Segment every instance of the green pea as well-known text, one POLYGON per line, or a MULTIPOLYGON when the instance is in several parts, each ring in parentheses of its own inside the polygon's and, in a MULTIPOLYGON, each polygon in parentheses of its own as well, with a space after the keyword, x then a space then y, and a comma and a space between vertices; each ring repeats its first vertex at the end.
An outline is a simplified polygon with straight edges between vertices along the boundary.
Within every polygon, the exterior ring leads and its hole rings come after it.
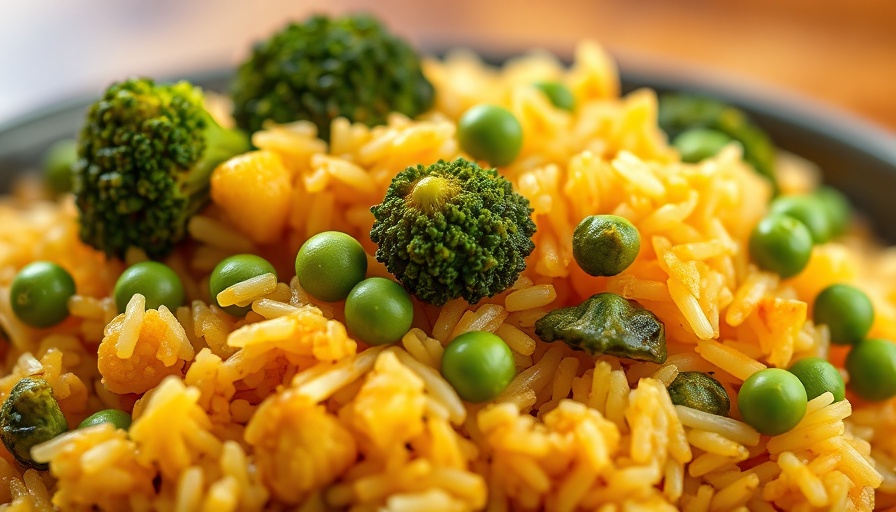
POLYGON ((801 381, 806 391, 807 399, 811 400, 826 392, 831 392, 834 396, 835 401, 842 401, 845 397, 845 383, 839 371, 830 363, 826 360, 821 358, 805 358, 793 364, 789 370, 801 381))
POLYGON ((476 159, 488 161, 492 166, 503 166, 512 162, 518 155, 522 147, 523 133, 521 124, 511 112, 501 107, 483 104, 475 106, 466 111, 459 120, 457 134, 460 145, 463 150, 476 159))
POLYGON ((640 249, 640 235, 636 227, 625 218, 613 215, 594 215, 587 217, 580 222, 573 233, 573 255, 576 261, 585 272, 594 276, 614 276, 628 268, 636 258, 640 249))
POLYGON ((851 215, 851 208, 848 200, 840 191, 828 186, 821 186, 812 193, 819 201, 827 216, 831 238, 837 237, 845 233, 849 224, 851 215))
POLYGON ((857 288, 844 284, 833 284, 824 289, 816 296, 813 306, 813 321, 817 324, 824 324, 828 326, 832 343, 840 345, 855 344, 862 340, 868 333, 874 321, 874 307, 866 294, 857 288))
POLYGON ((453 339, 444 350, 441 363, 441 373, 463 400, 476 403, 493 400, 505 389, 516 375, 516 370, 512 351, 500 337, 488 332, 472 331, 460 335, 453 339))
POLYGON ((106 409, 95 413, 84 420, 79 424, 78 428, 86 428, 105 423, 110 423, 116 428, 124 430, 128 430, 132 422, 131 415, 124 411, 116 409, 106 409))
POLYGON ((124 271, 116 282, 113 293, 114 299, 119 312, 123 313, 132 296, 139 293, 145 297, 145 309, 157 309, 163 305, 173 311, 184 303, 185 299, 184 288, 178 275, 168 266, 154 261, 145 261, 133 265, 124 271))
POLYGON ((763 269, 777 273, 783 278, 793 277, 805 268, 810 258, 813 244, 812 235, 806 226, 792 217, 784 215, 769 215, 761 220, 750 234, 749 249, 752 259, 763 269))
POLYGON ((868 339, 860 342, 851 348, 844 364, 849 375, 849 386, 863 399, 871 401, 881 401, 896 396, 896 345, 892 341, 881 339, 868 339))
POLYGON ((730 411, 730 398, 721 383, 708 374, 701 372, 680 372, 669 386, 668 391, 673 404, 687 407, 722 416, 727 416, 730 411))
POLYGON ((345 300, 351 290, 364 279, 367 269, 367 256, 361 244, 350 235, 335 231, 328 231, 313 236, 304 243, 298 252, 295 263, 296 274, 303 289, 317 299, 329 302, 345 300))
POLYGON ((534 86, 545 94, 550 101, 556 108, 568 111, 573 111, 575 106, 575 99, 572 93, 567 86, 559 82, 551 81, 542 81, 534 84, 534 86))
POLYGON ((744 421, 762 434, 772 436, 784 433, 795 427, 804 417, 807 407, 807 395, 802 383, 795 375, 785 370, 774 368, 768 368, 754 373, 744 382, 738 393, 738 405, 744 421))
POLYGON ((77 142, 72 139, 64 139, 53 144, 44 156, 43 166, 46 183, 54 193, 59 194, 71 191, 72 183, 72 168, 78 157, 77 152, 77 142))
POLYGON ((783 214, 794 218, 801 222, 808 228, 814 243, 819 244, 827 242, 831 237, 831 231, 828 211, 819 198, 813 195, 798 195, 796 196, 781 196, 772 201, 769 211, 773 214, 783 214))
POLYGON ((33 327, 43 328, 55 325, 63 321, 69 316, 68 305, 68 299, 75 294, 75 282, 69 273, 62 267, 55 263, 44 261, 38 261, 27 265, 21 269, 12 282, 10 293, 10 298, 13 311, 19 320, 33 327))
POLYGON ((345 310, 346 325, 353 336, 369 345, 380 345, 392 343, 402 338, 410 329, 413 319, 413 306, 410 295, 400 284, 385 278, 376 277, 362 280, 353 288, 346 299, 345 310))
POLYGON ((679 152, 682 161, 689 163, 697 163, 716 155, 720 150, 732 142, 733 139, 727 134, 714 130, 703 128, 694 128, 685 131, 678 135, 673 141, 673 145, 679 152))
POLYGON ((17 461, 26 466, 45 471, 49 465, 34 461, 31 456, 31 447, 50 440, 68 431, 67 422, 55 397, 51 386, 45 379, 37 377, 27 377, 20 380, 12 389, 8 397, 0 408, 0 440, 17 461))
MULTIPOLYGON (((242 281, 268 273, 277 274, 273 266, 266 260, 256 255, 250 254, 241 254, 229 257, 221 261, 211 273, 209 284, 211 299, 214 304, 221 307, 217 300, 217 295, 225 289, 242 281)), ((234 305, 221 308, 227 313, 236 317, 242 317, 251 310, 251 306, 242 307, 234 305)))

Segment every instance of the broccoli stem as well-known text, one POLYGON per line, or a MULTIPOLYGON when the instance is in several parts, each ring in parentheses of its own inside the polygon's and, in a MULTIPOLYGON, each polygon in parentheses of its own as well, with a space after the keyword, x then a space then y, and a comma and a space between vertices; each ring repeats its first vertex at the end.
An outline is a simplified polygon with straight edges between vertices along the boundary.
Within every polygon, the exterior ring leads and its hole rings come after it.
POLYGON ((460 190, 457 184, 446 178, 438 176, 428 176, 421 179, 414 185, 408 198, 408 202, 415 208, 430 214, 441 209, 444 204, 455 196, 460 190))
POLYGON ((234 155, 245 153, 251 148, 248 136, 240 130, 225 129, 207 113, 204 114, 206 125, 204 136, 206 146, 201 158, 194 164, 184 183, 184 191, 188 196, 204 198, 207 194, 211 174, 218 165, 234 155))

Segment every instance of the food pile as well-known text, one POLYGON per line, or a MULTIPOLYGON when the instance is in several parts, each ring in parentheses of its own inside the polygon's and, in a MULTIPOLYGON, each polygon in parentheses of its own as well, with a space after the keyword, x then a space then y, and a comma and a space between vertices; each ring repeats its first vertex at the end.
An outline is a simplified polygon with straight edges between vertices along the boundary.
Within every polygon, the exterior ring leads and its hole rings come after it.
POLYGON ((291 24, 258 45, 237 71, 229 98, 207 93, 187 82, 166 84, 139 77, 112 84, 91 107, 76 142, 65 141, 48 152, 44 188, 23 188, 0 205, 0 321, 5 339, 0 394, 0 499, 5 510, 352 511, 576 510, 866 510, 896 504, 896 352, 896 256, 875 244, 840 192, 820 184, 815 165, 780 151, 742 111, 713 99, 640 90, 621 97, 614 65, 598 45, 582 43, 570 68, 546 53, 531 53, 495 69, 460 51, 441 60, 425 58, 371 17, 315 18, 291 24))

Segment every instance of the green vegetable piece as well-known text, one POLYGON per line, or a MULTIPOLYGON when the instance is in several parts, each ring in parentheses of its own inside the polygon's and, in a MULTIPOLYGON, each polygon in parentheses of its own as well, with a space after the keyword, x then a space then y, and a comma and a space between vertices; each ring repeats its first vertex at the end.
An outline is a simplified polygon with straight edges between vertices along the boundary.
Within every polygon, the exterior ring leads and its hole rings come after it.
POLYGON ((721 383, 708 374, 701 372, 680 372, 676 378, 669 386, 668 391, 673 404, 680 405, 712 414, 726 416, 730 413, 730 398, 721 383))
POLYGON ((443 354, 441 364, 441 373, 464 401, 477 403, 490 401, 498 397, 515 377, 516 371, 513 355, 506 343, 499 337, 489 332, 471 331, 459 335, 448 344, 443 354))
POLYGON ((818 197, 813 195, 797 195, 795 196, 780 196, 771 202, 769 209, 771 214, 783 214, 794 218, 800 221, 808 228, 814 243, 819 244, 827 242, 831 237, 831 231, 829 213, 818 197))
POLYGON ((833 284, 824 289, 816 296, 813 306, 813 321, 817 324, 824 324, 828 326, 832 343, 840 345, 855 344, 862 340, 869 332, 874 320, 874 307, 867 295, 856 287, 844 284, 833 284))
POLYGON ((60 194, 70 192, 72 187, 72 169, 78 157, 77 151, 78 145, 74 139, 65 139, 57 142, 52 145, 44 156, 43 166, 45 179, 50 189, 56 194, 60 194))
POLYGON ((542 81, 534 84, 536 88, 543 92, 554 106, 559 109, 569 111, 573 111, 575 107, 575 99, 572 93, 567 86, 559 82, 553 81, 542 81))
POLYGON ((313 16, 303 23, 291 23, 265 41, 256 44, 250 57, 239 66, 232 87, 235 120, 240 127, 253 132, 261 129, 264 122, 270 120, 280 124, 305 119, 317 126, 319 136, 329 142, 331 122, 339 116, 369 126, 386 124, 389 113, 399 112, 413 118, 428 110, 434 101, 434 88, 423 74, 419 56, 408 43, 392 34, 375 19, 364 14, 342 17, 313 16))
POLYGON ((12 389, 9 396, 0 408, 0 439, 9 451, 22 465, 40 470, 47 470, 48 464, 38 463, 31 458, 31 447, 52 439, 68 430, 66 419, 53 395, 52 388, 45 379, 34 377, 27 377, 20 380, 12 389))
POLYGON ((116 409, 107 409, 99 411, 88 417, 79 424, 78 429, 86 428, 105 423, 111 423, 115 428, 127 431, 132 423, 131 415, 124 411, 116 409))
POLYGON ((29 264, 22 268, 13 280, 10 291, 10 300, 13 311, 18 319, 24 323, 33 327, 42 328, 50 327, 63 321, 69 316, 68 305, 68 299, 75 294, 76 289, 74 280, 66 270, 57 264, 46 261, 38 261, 29 264))
MULTIPOLYGON (((254 254, 241 254, 226 258, 219 263, 212 272, 209 281, 210 294, 212 301, 216 306, 221 307, 217 300, 217 295, 225 289, 242 281, 268 273, 272 273, 276 276, 277 272, 268 261, 254 254)), ((251 310, 251 306, 244 306, 230 305, 221 309, 234 317, 243 317, 251 310)))
POLYGON ((592 215, 584 218, 578 225, 573 234, 573 255, 579 266, 587 273, 594 276, 613 276, 620 273, 630 266, 637 256, 640 249, 640 235, 636 227, 625 218, 613 215, 592 215))
POLYGON ((804 417, 807 407, 807 395, 802 383, 795 375, 785 370, 776 368, 769 368, 758 371, 746 379, 738 393, 738 406, 744 421, 762 434, 771 436, 780 435, 794 428, 804 417))
POLYGON ((803 223, 792 217, 784 215, 770 215, 760 220, 751 234, 749 242, 749 249, 751 257, 762 269, 777 273, 783 278, 788 278, 794 276, 803 270, 809 262, 813 244, 812 236, 809 230, 803 223))
POLYGON ((535 232, 528 200, 513 190, 510 182, 492 169, 484 169, 472 162, 460 158, 452 162, 440 161, 427 167, 421 165, 405 169, 394 178, 382 203, 371 208, 376 219, 369 235, 378 246, 376 256, 408 291, 428 303, 439 306, 452 299, 461 297, 472 304, 503 291, 512 285, 526 266, 525 259, 535 247, 531 239, 535 232))
POLYGON ((369 345, 383 345, 398 341, 410 330, 413 319, 413 306, 410 295, 400 284, 385 278, 373 277, 362 281, 353 288, 346 299, 345 310, 346 326, 353 336, 369 345))
POLYGON ((311 295, 320 300, 331 302, 344 300, 355 286, 364 279, 367 269, 367 256, 361 244, 350 235, 335 231, 328 231, 312 236, 303 244, 298 252, 295 263, 296 274, 303 289, 311 295))
POLYGON ((851 208, 848 200, 842 193, 832 187, 822 186, 815 190, 813 194, 819 201, 828 218, 830 238, 835 238, 845 233, 849 224, 851 215, 851 208))
POLYGON ((607 354, 636 360, 663 363, 667 357, 664 325, 654 314, 636 302, 612 293, 600 293, 591 297, 578 306, 555 309, 537 321, 535 325, 536 334, 544 341, 551 342, 559 339, 575 350, 583 350, 589 354, 607 354))
POLYGON ((492 166, 503 166, 512 162, 518 155, 522 147, 523 135, 521 124, 511 112, 501 107, 489 105, 478 105, 471 108, 464 113, 458 122, 457 135, 459 143, 462 149, 476 159, 485 160, 492 166))
POLYGON ((119 313, 123 313, 132 296, 138 293, 144 296, 146 309, 157 309, 163 305, 173 312, 185 302, 185 292, 179 276, 168 266, 154 261, 145 261, 133 265, 124 271, 115 284, 113 295, 119 313))
POLYGON ((674 138, 673 144, 679 152, 682 161, 689 163, 696 163, 716 155, 719 151, 734 140, 729 135, 715 130, 703 128, 694 128, 684 131, 674 138))
POLYGON ((789 370, 801 381, 806 391, 807 399, 811 400, 826 392, 831 392, 834 396, 835 401, 842 401, 845 397, 845 383, 839 371, 825 359, 812 357, 802 359, 793 364, 789 370))
POLYGON ((845 366, 849 376, 849 386, 863 399, 871 401, 879 401, 886 400, 896 395, 896 344, 889 340, 881 339, 866 339, 852 347, 846 358, 845 366))

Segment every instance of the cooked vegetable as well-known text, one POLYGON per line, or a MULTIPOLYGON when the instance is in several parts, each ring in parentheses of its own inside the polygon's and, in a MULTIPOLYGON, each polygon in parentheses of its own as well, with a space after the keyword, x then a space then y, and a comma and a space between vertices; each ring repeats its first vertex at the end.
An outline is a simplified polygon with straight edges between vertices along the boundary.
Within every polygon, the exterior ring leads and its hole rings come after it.
POLYGON ((600 293, 591 297, 578 306, 554 309, 535 323, 535 332, 543 341, 552 342, 559 339, 575 350, 583 350, 591 355, 606 354, 643 361, 663 363, 667 357, 664 325, 654 314, 636 302, 612 293, 600 293))
POLYGON ((543 92, 556 108, 568 111, 573 111, 575 107, 575 99, 572 93, 568 87, 560 82, 550 81, 542 81, 534 84, 536 88, 543 92))
POLYGON ((680 372, 669 386, 668 390, 672 403, 699 410, 712 414, 723 416, 728 416, 730 409, 730 398, 722 385, 710 375, 702 372, 680 372))
POLYGON ((438 306, 454 298, 462 297, 470 303, 476 303, 484 297, 497 294, 511 286, 525 267, 525 259, 535 247, 531 239, 535 232, 528 200, 512 190, 512 184, 493 169, 484 169, 472 162, 460 158, 452 162, 440 161, 427 167, 420 165, 402 170, 393 180, 382 203, 371 208, 376 220, 370 232, 371 239, 379 245, 375 255, 407 290, 424 301, 438 306))
POLYGON ((27 377, 20 380, 12 389, 9 396, 0 408, 0 438, 5 446, 18 462, 25 466, 45 471, 48 465, 35 462, 31 457, 31 447, 52 439, 68 430, 66 420, 53 394, 52 388, 46 380, 36 377, 27 377))
POLYGON ((471 402, 486 402, 494 399, 506 388, 516 375, 514 360, 511 350, 501 338, 489 332, 471 331, 459 335, 448 344, 443 354, 441 364, 441 373, 457 392, 462 399, 471 402))
POLYGON ((733 140, 729 135, 715 130, 703 128, 692 128, 681 133, 673 139, 673 144, 679 152, 682 162, 696 163, 716 155, 719 151, 733 140))
POLYGON ((845 397, 845 383, 839 371, 824 358, 803 358, 791 366, 789 370, 801 381, 806 391, 807 399, 811 400, 826 392, 831 392, 834 396, 835 401, 842 401, 845 397))
POLYGON ((751 234, 749 241, 749 250, 751 257, 762 269, 777 273, 783 278, 788 278, 794 276, 802 271, 808 263, 811 255, 813 242, 811 233, 804 224, 792 217, 784 215, 770 215, 760 220, 751 234))
POLYGON ((518 155, 522 147, 523 134, 521 125, 512 113, 501 107, 483 104, 472 107, 463 114, 458 123, 457 136, 461 148, 477 160, 486 160, 491 166, 503 166, 512 162, 518 155))
POLYGON ((79 424, 78 428, 86 428, 105 423, 110 423, 116 428, 124 430, 128 430, 132 422, 131 415, 124 411, 116 409, 106 409, 95 413, 84 420, 79 424))
MULTIPOLYGON (((278 275, 273 266, 265 259, 253 254, 239 254, 224 259, 212 271, 209 281, 210 294, 213 304, 221 307, 217 300, 218 294, 228 287, 246 280, 268 273, 278 275)), ((251 305, 245 306, 232 305, 221 308, 230 315, 237 317, 245 316, 251 309, 251 305)))
POLYGON ((829 213, 818 197, 810 194, 804 195, 780 196, 773 200, 769 208, 770 213, 787 215, 800 221, 808 228, 815 244, 826 243, 831 237, 831 231, 829 213))
POLYGON ((335 231, 328 231, 312 236, 301 247, 297 254, 295 264, 296 274, 303 289, 315 298, 329 302, 345 300, 354 287, 364 279, 367 269, 367 256, 361 244, 350 235, 335 231))
POLYGON ((585 218, 579 223, 573 234, 573 256, 580 267, 587 273, 594 276, 613 276, 620 273, 630 266, 637 256, 640 249, 640 235, 636 227, 625 218, 613 215, 593 215, 585 218))
POLYGON ((162 85, 146 78, 135 78, 109 86, 101 99, 90 107, 79 140, 78 160, 73 169, 73 189, 80 214, 80 236, 84 241, 111 256, 122 257, 129 247, 138 247, 154 258, 165 256, 185 235, 188 219, 207 203, 210 174, 217 164, 250 148, 247 137, 238 131, 224 129, 213 120, 204 107, 202 90, 186 82, 162 85))
POLYGON ((849 386, 860 396, 866 400, 875 401, 881 401, 896 396, 896 344, 889 340, 879 339, 868 339, 860 342, 851 348, 845 362, 845 366, 849 375, 849 386))
POLYGON ((256 132, 267 119, 281 124, 298 120, 308 120, 317 126, 320 138, 329 141, 331 121, 339 116, 370 126, 384 124, 390 112, 400 112, 412 118, 429 109, 434 99, 434 89, 422 73, 419 57, 405 41, 391 34, 374 18, 362 14, 338 18, 315 16, 300 24, 293 23, 254 47, 252 54, 238 69, 232 87, 235 119, 240 127, 256 132))
POLYGON ((77 142, 73 139, 64 139, 53 144, 44 156, 43 166, 45 179, 47 184, 54 193, 59 194, 70 192, 72 185, 72 169, 78 157, 77 142))
POLYGON ((744 421, 762 434, 772 436, 782 434, 794 428, 804 417, 807 407, 807 395, 802 383, 795 375, 785 370, 776 368, 768 368, 759 371, 747 378, 738 392, 738 406, 744 421))
POLYGON ((55 325, 63 321, 69 316, 68 305, 68 299, 75 294, 76 289, 74 280, 64 268, 55 263, 44 261, 38 261, 29 264, 22 268, 14 278, 10 290, 10 302, 14 313, 19 320, 33 327, 43 328, 55 325))
POLYGON ((353 288, 346 299, 345 310, 346 325, 350 333, 356 338, 370 345, 382 345, 398 341, 409 331, 413 320, 413 305, 410 296, 402 286, 391 280, 379 277, 373 277, 362 281, 353 288))
POLYGON ((184 303, 185 297, 185 292, 179 276, 167 265, 153 261, 145 261, 133 265, 124 271, 115 284, 113 295, 119 313, 123 313, 132 296, 138 293, 144 296, 146 309, 157 309, 162 305, 173 311, 184 303))
POLYGON ((844 284, 833 284, 824 289, 816 296, 813 306, 813 321, 817 324, 824 324, 828 326, 832 343, 843 345, 858 343, 867 335, 874 321, 874 307, 867 295, 857 288, 844 284))
POLYGON ((828 186, 820 186, 813 193, 819 200, 827 215, 831 238, 835 238, 845 233, 849 223, 851 215, 851 210, 849 202, 843 194, 837 190, 828 186))

